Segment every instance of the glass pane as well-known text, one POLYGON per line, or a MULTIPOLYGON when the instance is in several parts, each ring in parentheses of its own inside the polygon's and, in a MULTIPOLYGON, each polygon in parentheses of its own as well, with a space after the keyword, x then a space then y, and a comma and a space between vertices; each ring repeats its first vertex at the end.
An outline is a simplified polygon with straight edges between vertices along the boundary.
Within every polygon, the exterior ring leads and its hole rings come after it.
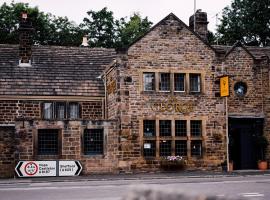
POLYGON ((70 119, 78 119, 79 117, 79 104, 77 103, 70 103, 69 106, 69 115, 70 119))
POLYGON ((52 119, 53 117, 53 103, 44 103, 43 106, 43 115, 44 119, 52 119))
POLYGON ((187 141, 177 140, 175 142, 175 155, 178 156, 187 156, 187 141))
POLYGON ((161 140, 160 143, 160 156, 171 156, 171 141, 169 140, 161 140))
POLYGON ((191 156, 197 156, 201 157, 202 155, 202 141, 198 140, 194 140, 196 141, 191 141, 191 156))
POLYGON ((174 74, 174 81, 175 91, 185 91, 185 74, 174 74))
POLYGON ((193 92, 200 92, 200 74, 190 74, 190 91, 193 92))
POLYGON ((97 154, 103 154, 103 129, 85 129, 84 134, 84 152, 86 155, 97 154))
POLYGON ((144 85, 144 91, 150 91, 155 90, 154 85, 155 87, 155 74, 153 73, 143 73, 144 85))
POLYGON ((159 90, 162 91, 170 91, 170 73, 160 73, 160 85, 159 90))
POLYGON ((58 135, 59 130, 55 129, 40 129, 42 130, 38 130, 38 155, 57 155, 58 153, 58 135))
POLYGON ((159 123, 160 131, 160 136, 171 136, 171 120, 161 120, 159 121, 160 125, 159 123))
POLYGON ((190 128, 191 136, 199 137, 202 136, 202 121, 200 120, 191 120, 190 123, 190 128))
POLYGON ((144 157, 155 157, 156 155, 156 141, 151 140, 149 141, 144 141, 143 151, 144 157))
POLYGON ((56 109, 57 119, 64 119, 65 117, 65 103, 57 103, 56 105, 56 109))
POLYGON ((151 137, 156 135, 155 132, 155 120, 144 120, 144 125, 143 123, 144 129, 144 136, 147 137, 151 137))
POLYGON ((175 136, 187 136, 187 121, 185 120, 176 120, 175 123, 175 136))

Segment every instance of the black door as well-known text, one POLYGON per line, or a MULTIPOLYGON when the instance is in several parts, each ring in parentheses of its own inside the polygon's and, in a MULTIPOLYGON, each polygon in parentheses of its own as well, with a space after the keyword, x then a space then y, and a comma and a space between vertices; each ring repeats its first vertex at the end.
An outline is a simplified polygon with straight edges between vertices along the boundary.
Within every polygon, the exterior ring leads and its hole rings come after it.
POLYGON ((231 161, 233 161, 234 165, 234 169, 238 170, 241 169, 257 169, 258 151, 255 146, 254 143, 254 138, 258 135, 262 135, 263 121, 262 119, 229 119, 229 156, 231 161))

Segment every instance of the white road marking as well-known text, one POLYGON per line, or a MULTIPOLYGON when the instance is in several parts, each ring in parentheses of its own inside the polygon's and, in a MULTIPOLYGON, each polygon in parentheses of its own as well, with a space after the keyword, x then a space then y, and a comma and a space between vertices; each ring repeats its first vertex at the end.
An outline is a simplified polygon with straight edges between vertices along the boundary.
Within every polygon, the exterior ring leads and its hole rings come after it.
POLYGON ((246 197, 263 197, 264 195, 265 194, 257 193, 240 193, 241 196, 246 197))

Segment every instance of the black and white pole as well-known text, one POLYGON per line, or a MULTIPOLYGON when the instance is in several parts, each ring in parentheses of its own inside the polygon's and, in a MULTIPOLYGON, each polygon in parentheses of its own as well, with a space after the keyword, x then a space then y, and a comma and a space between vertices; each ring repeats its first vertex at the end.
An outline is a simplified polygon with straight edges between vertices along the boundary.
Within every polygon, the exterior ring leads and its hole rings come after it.
POLYGON ((194 24, 193 22, 194 28, 194 32, 196 32, 196 0, 194 0, 194 24))

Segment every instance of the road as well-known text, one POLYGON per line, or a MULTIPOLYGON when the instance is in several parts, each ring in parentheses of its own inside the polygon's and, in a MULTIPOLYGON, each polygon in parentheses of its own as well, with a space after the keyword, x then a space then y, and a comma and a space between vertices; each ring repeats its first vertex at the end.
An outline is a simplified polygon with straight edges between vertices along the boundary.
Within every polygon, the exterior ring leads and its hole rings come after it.
POLYGON ((188 194, 196 195, 197 194, 201 194, 218 196, 239 197, 249 200, 270 200, 270 175, 257 175, 255 176, 238 176, 226 177, 226 176, 202 178, 198 177, 158 178, 150 179, 152 178, 142 179, 118 180, 104 180, 96 181, 92 180, 90 181, 84 180, 80 181, 50 182, 46 181, 38 182, 16 182, 8 183, 0 182, 0 200, 20 200, 24 199, 31 200, 76 200, 120 200, 122 196, 134 187, 142 187, 146 188, 149 187, 169 191, 174 190, 188 194))

